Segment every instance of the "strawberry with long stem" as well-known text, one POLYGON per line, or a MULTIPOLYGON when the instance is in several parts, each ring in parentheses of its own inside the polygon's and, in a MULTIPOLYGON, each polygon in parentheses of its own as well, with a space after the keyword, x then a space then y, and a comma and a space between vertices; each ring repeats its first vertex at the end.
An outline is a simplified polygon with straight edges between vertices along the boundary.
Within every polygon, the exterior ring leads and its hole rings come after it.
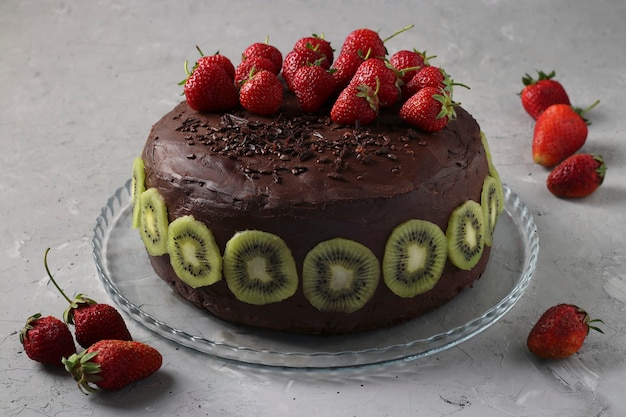
POLYGON ((99 303, 81 294, 77 294, 73 301, 68 297, 53 277, 48 266, 47 257, 50 247, 45 251, 44 258, 44 265, 50 280, 69 304, 63 315, 64 321, 68 324, 73 324, 75 328, 75 338, 77 343, 85 349, 100 340, 107 339, 132 340, 130 333, 120 313, 112 306, 108 304, 99 303))

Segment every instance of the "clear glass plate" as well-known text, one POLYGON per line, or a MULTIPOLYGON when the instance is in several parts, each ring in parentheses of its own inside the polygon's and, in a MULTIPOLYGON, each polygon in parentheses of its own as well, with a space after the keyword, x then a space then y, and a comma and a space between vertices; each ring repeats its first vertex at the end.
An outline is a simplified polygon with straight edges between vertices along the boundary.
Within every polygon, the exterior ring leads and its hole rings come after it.
POLYGON ((484 275, 475 285, 435 311, 406 323, 391 328, 359 334, 322 337, 314 336, 292 335, 229 324, 193 306, 177 295, 153 271, 137 230, 131 228, 130 185, 129 181, 110 197, 97 220, 94 230, 93 253, 99 277, 113 300, 135 320, 163 337, 182 345, 221 359, 245 364, 293 369, 331 369, 364 366, 410 360, 433 354, 454 346, 478 334, 494 323, 512 308, 525 291, 535 270, 538 253, 538 235, 532 216, 516 194, 504 185, 505 211, 500 218, 495 232, 490 261, 484 275))

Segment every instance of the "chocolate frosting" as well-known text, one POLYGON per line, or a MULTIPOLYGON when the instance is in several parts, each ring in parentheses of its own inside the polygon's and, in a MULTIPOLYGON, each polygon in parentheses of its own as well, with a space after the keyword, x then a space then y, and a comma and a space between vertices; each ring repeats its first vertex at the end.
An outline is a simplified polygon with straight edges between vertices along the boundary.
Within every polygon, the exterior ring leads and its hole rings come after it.
MULTIPOLYGON (((488 165, 477 122, 461 107, 456 108, 457 118, 449 122, 446 128, 433 134, 421 132, 403 123, 397 115, 399 109, 389 109, 373 124, 360 128, 335 125, 326 115, 302 115, 293 97, 288 96, 279 115, 273 118, 259 117, 240 111, 222 114, 205 114, 194 111, 183 101, 153 126, 143 152, 147 187, 156 187, 164 198, 170 221, 185 215, 192 215, 209 226, 222 253, 227 241, 238 231, 250 229, 261 230, 279 235, 291 249, 299 272, 305 255, 319 242, 337 237, 351 239, 367 246, 382 261, 386 241, 393 228, 410 219, 425 219, 437 224, 445 232, 451 211, 469 199, 479 202, 484 179, 488 174, 488 165)), ((429 292, 410 299, 402 299, 394 295, 381 280, 374 296, 362 309, 350 314, 324 313, 311 306, 299 289, 293 297, 276 304, 254 306, 238 301, 230 292, 223 280, 208 287, 193 289, 176 277, 170 265, 168 256, 150 257, 156 272, 187 300, 225 320, 285 331, 312 333, 335 333, 368 330, 413 318, 446 302, 478 278, 485 268, 489 253, 487 246, 481 260, 472 271, 462 271, 448 262, 437 286, 429 292)))

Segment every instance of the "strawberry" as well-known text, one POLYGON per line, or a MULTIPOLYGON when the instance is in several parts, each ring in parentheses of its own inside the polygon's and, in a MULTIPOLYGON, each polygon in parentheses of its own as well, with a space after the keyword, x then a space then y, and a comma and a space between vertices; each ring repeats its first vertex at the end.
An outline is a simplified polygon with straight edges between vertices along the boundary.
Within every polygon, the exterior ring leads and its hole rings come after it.
POLYGON ((329 66, 324 55, 314 48, 305 48, 303 49, 293 49, 286 55, 283 64, 282 75, 289 89, 293 91, 292 79, 299 68, 308 65, 318 65, 324 68, 328 68, 329 66))
POLYGON ((378 32, 366 28, 362 28, 351 31, 345 39, 339 54, 350 53, 359 55, 363 57, 367 55, 371 57, 376 57, 381 58, 386 56, 387 52, 384 42, 379 36, 378 32))
POLYGON ((335 123, 348 125, 361 126, 366 125, 374 121, 378 115, 379 107, 379 103, 377 95, 377 91, 365 85, 358 86, 352 85, 348 85, 340 94, 333 106, 330 113, 331 118, 335 123))
POLYGON ((532 144, 532 153, 534 162, 547 167, 552 167, 572 155, 584 145, 588 134, 588 130, 587 123, 583 116, 586 112, 595 106, 598 102, 597 100, 594 104, 583 110, 574 108, 567 104, 555 104, 546 109, 539 117, 535 125, 532 144))
POLYGON ((57 318, 50 316, 42 317, 39 313, 30 317, 21 331, 19 337, 27 356, 31 359, 41 363, 62 366, 62 358, 76 353, 76 348, 71 334, 66 324, 57 318))
POLYGON ((401 50, 393 54, 390 59, 390 64, 395 68, 402 73, 400 77, 401 81, 405 84, 408 83, 421 68, 428 65, 428 60, 434 57, 427 57, 425 52, 419 52, 415 50, 401 50))
POLYGON ((77 382, 80 389, 86 393, 93 393, 98 391, 93 385, 108 390, 118 390, 134 382, 144 379, 158 371, 162 364, 162 355, 154 348, 144 343, 133 341, 109 340, 100 340, 82 352, 63 359, 65 368, 77 382))
POLYGON ((558 197, 573 198, 580 198, 585 197, 593 193, 603 182, 606 171, 606 165, 603 159, 600 155, 583 154, 575 154, 566 159, 554 168, 547 178, 547 187, 551 193, 558 197))
POLYGON ((252 44, 246 48, 242 55, 242 62, 255 57, 260 57, 268 59, 272 62, 273 72, 277 76, 282 68, 283 60, 282 54, 278 48, 269 44, 269 38, 266 38, 265 43, 257 42, 252 44))
POLYGON ((378 33, 370 29, 362 28, 354 30, 348 34, 342 46, 340 53, 351 53, 359 55, 363 57, 368 56, 378 58, 383 58, 388 54, 384 43, 405 31, 411 29, 414 25, 410 25, 401 29, 384 39, 381 39, 378 33))
POLYGON ((411 80, 404 85, 402 91, 403 97, 407 98, 411 96, 421 89, 425 87, 445 88, 448 83, 449 85, 449 77, 443 69, 435 66, 425 66, 419 70, 411 80))
POLYGON ((80 294, 77 295, 74 300, 70 300, 51 275, 47 262, 47 255, 50 249, 48 248, 45 253, 44 258, 44 265, 47 273, 51 281, 70 305, 65 311, 63 316, 66 323, 74 325, 75 337, 78 344, 85 348, 100 340, 105 339, 133 340, 120 313, 111 305, 99 303, 80 294))
POLYGON ((216 64, 226 71, 226 72, 232 80, 234 80, 235 74, 235 68, 231 60, 224 55, 220 55, 219 51, 212 55, 207 55, 205 56, 200 48, 197 45, 196 48, 199 52, 201 56, 196 63, 196 67, 202 65, 209 63, 213 63, 216 64))
POLYGON ((298 69, 292 80, 292 84, 294 92, 298 99, 302 108, 306 112, 314 112, 318 110, 335 91, 336 86, 335 79, 331 72, 317 65, 307 65, 298 69))
POLYGON ((311 49, 325 56, 326 60, 325 61, 328 69, 334 60, 334 50, 332 47, 330 42, 325 39, 323 34, 319 35, 313 34, 314 35, 301 38, 295 43, 292 49, 295 50, 307 49, 311 49))
POLYGON ((402 120, 426 132, 434 132, 440 130, 447 125, 448 121, 455 118, 456 114, 454 108, 458 103, 453 103, 450 93, 441 88, 429 87, 425 87, 409 98, 402 106, 400 110, 400 116, 402 120))
POLYGON ((553 79, 555 72, 553 71, 546 75, 543 71, 538 71, 538 79, 533 79, 528 73, 523 77, 522 81, 525 87, 520 94, 522 106, 531 117, 536 120, 549 106, 556 104, 562 104, 569 105, 570 101, 568 95, 562 85, 557 81, 553 79))
POLYGON ((216 112, 228 110, 236 106, 238 102, 238 93, 233 81, 225 70, 220 65, 213 62, 205 62, 199 61, 202 65, 195 66, 191 72, 188 69, 188 63, 185 61, 185 69, 188 76, 183 82, 184 86, 184 93, 187 102, 192 109, 202 112, 216 112))
POLYGON ((242 60, 236 68, 234 80, 236 86, 240 88, 251 75, 254 71, 265 70, 277 74, 274 63, 268 58, 260 56, 254 56, 249 58, 242 60))
POLYGON ((369 55, 361 56, 356 53, 347 52, 345 53, 340 53, 331 67, 332 73, 335 79, 337 88, 337 92, 341 92, 350 82, 360 65, 369 58, 369 55))
POLYGON ((600 320, 591 320, 588 314, 582 309, 574 305, 568 304, 559 304, 548 309, 539 319, 530 332, 527 339, 527 345, 530 351, 540 358, 547 359, 562 359, 570 356, 579 351, 591 328, 602 333, 602 330, 592 325, 595 322, 603 322, 600 320))
POLYGON ((283 101, 283 87, 277 76, 272 72, 265 70, 254 71, 249 79, 245 81, 240 90, 239 95, 240 102, 243 108, 251 112, 259 115, 268 116, 277 113, 283 101))
POLYGON ((351 80, 350 83, 356 86, 364 84, 375 90, 378 83, 378 96, 380 104, 380 108, 386 108, 395 104, 400 99, 400 81, 397 72, 391 67, 389 63, 384 60, 376 58, 370 58, 362 63, 358 68, 351 80))

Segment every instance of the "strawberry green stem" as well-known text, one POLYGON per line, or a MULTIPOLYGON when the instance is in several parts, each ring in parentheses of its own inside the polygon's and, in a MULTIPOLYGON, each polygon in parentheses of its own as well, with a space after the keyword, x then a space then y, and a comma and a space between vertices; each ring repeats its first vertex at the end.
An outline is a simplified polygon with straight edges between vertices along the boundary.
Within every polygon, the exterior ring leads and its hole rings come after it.
POLYGON ((382 40, 383 43, 385 43, 394 37, 400 34, 401 33, 413 28, 414 27, 413 23, 412 25, 407 26, 394 33, 388 37, 382 40))
POLYGON ((44 255, 44 263, 45 269, 50 280, 58 290, 61 294, 68 302, 69 304, 73 304, 73 302, 65 293, 57 283, 54 279, 49 269, 47 261, 47 257, 48 253, 50 250, 50 248, 47 248, 44 255))
POLYGON ((601 102, 600 101, 599 99, 597 100, 589 106, 583 109, 581 109, 579 110, 579 114, 582 116, 601 102))

